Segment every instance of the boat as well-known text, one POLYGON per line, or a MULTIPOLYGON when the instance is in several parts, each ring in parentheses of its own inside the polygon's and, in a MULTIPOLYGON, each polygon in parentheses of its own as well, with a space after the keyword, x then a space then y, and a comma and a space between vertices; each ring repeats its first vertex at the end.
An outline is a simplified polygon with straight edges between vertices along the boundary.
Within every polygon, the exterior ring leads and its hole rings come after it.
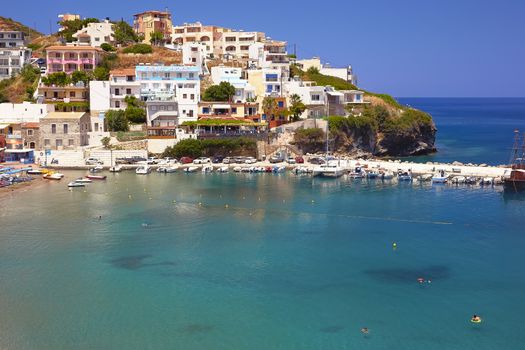
POLYGON ((448 179, 448 178, 446 175, 444 170, 441 170, 431 178, 432 183, 441 184, 447 183, 448 179))
POLYGON ((229 171, 229 167, 227 166, 223 166, 222 168, 221 166, 218 170, 218 172, 223 173, 228 173, 229 171))
POLYGON ((370 171, 366 173, 366 177, 369 179, 378 179, 376 178, 380 177, 380 173, 377 171, 370 171))
POLYGON ((515 139, 510 164, 511 162, 511 171, 509 176, 503 179, 504 188, 506 192, 518 192, 525 191, 525 134, 523 135, 523 139, 520 143, 520 135, 518 130, 515 130, 515 139))
POLYGON ((286 167, 284 166, 274 166, 272 170, 273 173, 281 173, 285 171, 286 169, 286 167))
POLYGON ((390 171, 384 171, 380 172, 379 178, 382 180, 392 180, 394 177, 394 173, 390 171))
POLYGON ((98 165, 94 167, 89 169, 90 172, 93 173, 101 172, 103 169, 104 168, 100 165, 98 165))
POLYGON ((233 168, 233 171, 236 172, 240 172, 242 171, 242 167, 238 166, 237 166, 233 168))
POLYGON ((313 176, 317 176, 335 178, 342 176, 344 173, 344 169, 337 163, 339 162, 329 161, 328 163, 319 165, 313 168, 313 176))
POLYGON ((297 167, 292 170, 294 174, 299 175, 308 174, 312 173, 312 169, 311 171, 307 166, 301 166, 297 167))
POLYGON ((474 177, 465 177, 465 181, 464 183, 468 185, 473 185, 477 184, 478 180, 478 178, 474 177))
POLYGON ((416 179, 420 182, 427 182, 432 180, 433 176, 432 174, 425 174, 421 175, 416 179))
POLYGON ((57 173, 46 173, 48 174, 44 174, 43 177, 44 179, 53 180, 61 180, 64 176, 63 174, 57 173))
POLYGON ((122 170, 122 166, 118 165, 114 166, 113 166, 109 168, 109 171, 114 173, 121 172, 122 170))
POLYGON ((184 172, 189 173, 193 173, 198 171, 199 169, 199 167, 197 166, 191 166, 186 168, 185 167, 184 172))
POLYGON ((480 185, 490 186, 494 184, 494 179, 490 177, 486 177, 488 178, 482 178, 480 181, 480 185))
POLYGON ((349 177, 353 179, 360 179, 364 178, 365 174, 361 167, 355 167, 354 171, 350 172, 349 177))
POLYGON ((76 180, 75 181, 75 182, 80 183, 88 184, 93 182, 93 181, 87 178, 80 178, 76 180))
POLYGON ((202 171, 204 173, 210 173, 214 171, 214 170, 213 166, 209 165, 205 166, 203 166, 202 171))
POLYGON ((70 188, 81 187, 85 187, 85 184, 80 182, 73 181, 73 182, 68 183, 68 187, 70 188))
POLYGON ((466 182, 466 177, 462 176, 457 176, 453 178, 452 178, 451 182, 454 184, 465 184, 466 182))
POLYGON ((398 181, 403 182, 407 181, 408 182, 412 181, 413 180, 411 172, 401 172, 399 173, 398 174, 398 181))
POLYGON ((163 166, 158 168, 157 171, 157 172, 164 173, 173 173, 177 171, 178 169, 178 167, 174 165, 170 166, 163 166))
POLYGON ((151 172, 151 168, 146 164, 146 165, 138 167, 135 172, 136 174, 141 175, 146 175, 150 173, 151 172))
POLYGON ((31 169, 33 170, 28 170, 26 173, 29 175, 40 175, 44 174, 44 171, 43 171, 39 169, 31 169))
POLYGON ((105 180, 106 178, 106 176, 104 175, 87 175, 86 178, 92 180, 105 180))

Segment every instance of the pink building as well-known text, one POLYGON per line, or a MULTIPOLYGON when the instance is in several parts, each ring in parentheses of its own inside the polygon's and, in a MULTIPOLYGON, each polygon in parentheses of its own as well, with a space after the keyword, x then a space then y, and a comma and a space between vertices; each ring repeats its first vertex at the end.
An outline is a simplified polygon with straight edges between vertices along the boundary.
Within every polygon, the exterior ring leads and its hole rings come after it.
POLYGON ((65 72, 69 74, 77 70, 86 71, 93 71, 102 58, 103 49, 87 46, 51 46, 46 48, 47 69, 47 73, 65 72))

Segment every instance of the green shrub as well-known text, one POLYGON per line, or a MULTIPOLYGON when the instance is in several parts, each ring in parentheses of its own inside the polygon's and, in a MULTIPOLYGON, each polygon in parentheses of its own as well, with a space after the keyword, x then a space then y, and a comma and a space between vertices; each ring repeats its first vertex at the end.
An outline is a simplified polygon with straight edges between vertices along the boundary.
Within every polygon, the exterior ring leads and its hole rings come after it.
POLYGON ((305 129, 299 129, 295 131, 293 143, 306 153, 310 153, 317 152, 323 149, 326 139, 325 133, 322 129, 318 128, 309 128, 305 129))
POLYGON ((55 110, 58 112, 84 112, 89 111, 89 102, 68 102, 70 103, 62 102, 59 102, 55 103, 55 110))
POLYGON ((100 45, 101 49, 107 52, 112 52, 117 50, 111 45, 107 43, 104 43, 100 45))
POLYGON ((136 44, 131 46, 124 49, 123 52, 127 54, 149 54, 153 52, 152 46, 147 44, 136 44))
POLYGON ((70 77, 64 72, 57 72, 48 75, 42 78, 42 83, 43 83, 47 86, 55 85, 56 86, 65 86, 70 85, 72 81, 70 77))
POLYGON ((35 51, 41 48, 42 46, 42 45, 34 43, 29 43, 31 44, 27 44, 26 46, 33 51, 35 51))
POLYGON ((213 85, 206 89, 204 94, 201 100, 208 101, 230 101, 235 94, 235 87, 227 82, 222 82, 218 85, 213 85))
POLYGON ((141 124, 146 122, 146 113, 144 109, 139 107, 135 107, 130 105, 126 108, 125 113, 127 119, 130 123, 137 124, 141 124))
POLYGON ((124 110, 109 110, 105 115, 106 129, 114 132, 123 131, 128 131, 129 129, 128 121, 125 114, 124 110))
POLYGON ((163 154, 164 157, 174 157, 178 158, 186 156, 186 157, 197 158, 203 156, 226 155, 247 154, 256 155, 256 143, 254 140, 247 138, 240 137, 238 138, 210 139, 201 140, 193 139, 182 140, 173 147, 167 147, 163 154))

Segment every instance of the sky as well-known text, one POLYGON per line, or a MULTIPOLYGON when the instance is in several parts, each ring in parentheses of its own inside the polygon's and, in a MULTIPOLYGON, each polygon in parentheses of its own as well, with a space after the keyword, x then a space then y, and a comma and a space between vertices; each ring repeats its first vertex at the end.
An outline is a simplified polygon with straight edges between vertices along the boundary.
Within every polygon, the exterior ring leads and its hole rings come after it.
POLYGON ((321 57, 322 61, 335 67, 352 65, 361 88, 402 97, 525 97, 525 0, 343 0, 294 0, 267 0, 263 1, 225 0, 178 1, 172 0, 90 0, 86 1, 56 0, 41 1, 25 0, 12 2, 2 7, 1 16, 10 17, 43 32, 56 31, 58 13, 77 13, 85 17, 122 19, 132 22, 132 14, 147 10, 162 10, 168 7, 176 24, 199 21, 204 24, 217 25, 250 31, 264 31, 270 38, 288 41, 290 52, 295 46, 299 58, 321 57))

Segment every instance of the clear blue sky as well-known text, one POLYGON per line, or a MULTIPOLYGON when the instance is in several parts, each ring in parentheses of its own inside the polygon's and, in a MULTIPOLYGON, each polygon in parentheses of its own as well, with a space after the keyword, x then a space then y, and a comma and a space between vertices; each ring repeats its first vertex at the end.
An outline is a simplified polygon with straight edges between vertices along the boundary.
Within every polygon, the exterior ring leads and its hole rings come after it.
POLYGON ((143 10, 168 8, 173 14, 175 23, 195 21, 240 29, 265 31, 271 38, 287 40, 291 44, 296 44, 299 57, 306 58, 316 55, 335 66, 353 65, 361 87, 379 92, 386 92, 399 97, 430 97, 435 96, 458 97, 525 96, 525 0, 358 0, 289 1, 285 0, 248 1, 244 0, 211 1, 135 0, 90 0, 86 1, 54 0, 47 1, 26 0, 12 2, 2 8, 1 15, 14 18, 47 33, 51 24, 56 31, 57 14, 67 12, 78 13, 85 17, 93 17, 132 20, 132 15, 143 10))

